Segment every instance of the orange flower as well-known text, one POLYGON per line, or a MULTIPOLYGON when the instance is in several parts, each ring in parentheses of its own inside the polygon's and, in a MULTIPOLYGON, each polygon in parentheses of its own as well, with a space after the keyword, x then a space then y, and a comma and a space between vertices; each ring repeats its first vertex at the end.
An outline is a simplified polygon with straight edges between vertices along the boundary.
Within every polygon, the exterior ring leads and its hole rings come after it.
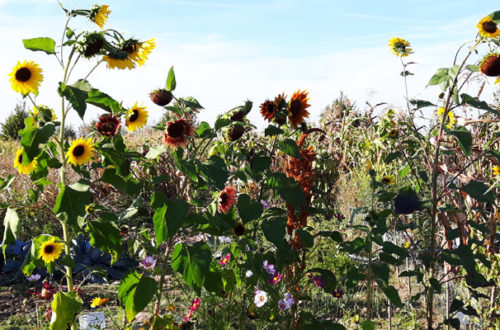
POLYGON ((180 120, 172 121, 168 122, 166 130, 164 135, 165 137, 165 143, 170 146, 174 148, 178 146, 185 147, 188 137, 193 135, 193 131, 194 131, 193 127, 191 123, 183 119, 178 119, 180 120))
POLYGON ((228 186, 223 189, 219 195, 218 202, 218 211, 221 213, 227 214, 234 204, 235 202, 236 189, 232 186, 228 186))
POLYGON ((308 92, 299 90, 292 95, 288 107, 288 116, 290 124, 294 129, 305 120, 305 118, 309 117, 309 113, 306 109, 311 105, 306 102, 309 100, 308 96, 308 92))

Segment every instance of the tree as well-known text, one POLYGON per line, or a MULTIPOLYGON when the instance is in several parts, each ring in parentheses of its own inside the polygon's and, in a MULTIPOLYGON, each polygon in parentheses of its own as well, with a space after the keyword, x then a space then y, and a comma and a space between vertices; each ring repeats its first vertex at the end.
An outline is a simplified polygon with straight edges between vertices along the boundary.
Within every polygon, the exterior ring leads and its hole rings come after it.
POLYGON ((25 127, 24 121, 29 115, 25 108, 25 102, 19 102, 15 107, 14 112, 8 116, 4 123, 1 124, 1 135, 3 139, 19 140, 20 138, 18 132, 25 127))

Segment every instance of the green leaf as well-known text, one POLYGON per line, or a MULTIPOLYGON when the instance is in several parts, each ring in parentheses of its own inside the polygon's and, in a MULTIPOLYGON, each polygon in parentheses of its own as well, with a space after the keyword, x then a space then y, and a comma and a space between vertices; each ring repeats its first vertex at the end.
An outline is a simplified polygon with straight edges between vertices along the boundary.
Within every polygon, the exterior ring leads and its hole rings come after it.
POLYGON ((476 65, 466 65, 466 69, 467 69, 473 72, 477 72, 480 71, 480 66, 476 65))
POLYGON ((197 130, 196 131, 197 136, 201 138, 209 138, 213 136, 215 136, 214 135, 213 131, 208 123, 203 121, 204 122, 201 122, 197 130))
POLYGON ((265 130, 265 136, 273 136, 278 135, 284 133, 284 131, 282 129, 272 125, 268 125, 268 126, 265 130))
POLYGON ((86 99, 86 102, 102 109, 106 111, 111 112, 115 114, 120 114, 126 112, 126 111, 119 102, 113 99, 113 98, 97 89, 92 89, 88 90, 88 95, 86 99))
POLYGON ((30 116, 31 117, 26 118, 24 122, 26 127, 18 132, 21 137, 20 143, 29 159, 23 159, 23 164, 26 160, 28 162, 35 158, 40 152, 39 144, 47 143, 52 136, 55 132, 55 125, 52 123, 46 123, 42 128, 38 128, 34 118, 30 116))
POLYGON ((371 268, 374 274, 376 274, 380 279, 386 283, 389 281, 389 273, 390 271, 388 266, 384 263, 372 263, 371 266, 371 268))
POLYGON ((90 240, 90 244, 105 253, 108 253, 112 255, 112 263, 116 262, 122 250, 122 241, 120 233, 120 230, 114 222, 119 219, 116 215, 109 213, 104 213, 97 219, 87 222, 86 230, 89 234, 90 240))
POLYGON ((462 187, 461 190, 465 192, 475 199, 481 202, 489 202, 494 203, 495 197, 494 192, 490 190, 491 191, 487 192, 489 188, 489 187, 482 182, 474 180, 470 180, 468 184, 462 187))
POLYGON ((459 73, 460 65, 456 65, 452 67, 449 70, 449 75, 453 80, 457 75, 459 73))
POLYGON ((407 250, 388 241, 385 241, 383 244, 383 251, 390 254, 395 254, 401 257, 404 257, 408 255, 407 250))
POLYGON ((48 54, 55 54, 55 46, 56 44, 54 40, 50 38, 46 37, 41 37, 43 38, 22 39, 25 48, 34 51, 43 51, 47 53, 48 54))
POLYGON ((204 284, 210 265, 212 258, 210 247, 205 242, 198 242, 191 246, 184 245, 181 243, 177 244, 174 249, 172 256, 172 268, 177 272, 181 273, 187 284, 199 295, 204 284))
POLYGON ((388 164, 394 160, 400 157, 403 154, 399 151, 395 151, 397 152, 393 152, 387 155, 384 160, 385 163, 388 164))
POLYGON ((227 118, 218 117, 215 122, 214 127, 216 131, 220 130, 222 128, 227 126, 231 124, 233 122, 229 119, 227 118))
POLYGON ((431 278, 430 277, 429 282, 434 291, 438 293, 441 293, 441 283, 435 278, 431 278))
POLYGON ((130 323, 134 319, 137 314, 143 310, 150 302, 157 291, 157 284, 155 280, 149 277, 144 276, 144 274, 140 274, 136 271, 134 271, 126 274, 122 279, 118 292, 118 296, 122 304, 125 308, 127 319, 130 323))
POLYGON ((384 286, 383 289, 384 292, 387 297, 391 302, 391 303, 397 307, 402 307, 402 303, 397 290, 391 285, 387 286, 384 286))
POLYGON ((63 186, 62 184, 58 184, 59 190, 54 207, 54 213, 59 216, 62 221, 66 221, 72 226, 76 226, 78 216, 85 216, 85 206, 91 201, 91 195, 89 191, 89 184, 81 182, 83 183, 76 183, 70 186, 63 186))
POLYGON ((239 215, 243 222, 243 223, 247 223, 260 217, 263 211, 263 205, 258 201, 253 201, 248 195, 244 194, 240 194, 238 198, 237 206, 239 215))
POLYGON ((72 86, 66 85, 60 81, 58 91, 59 95, 63 97, 70 102, 73 107, 79 115, 82 120, 85 114, 86 108, 87 106, 86 101, 88 97, 88 93, 82 89, 72 86))
POLYGON ((145 157, 148 159, 155 159, 159 156, 163 154, 167 151, 164 145, 160 145, 158 146, 152 147, 148 152, 145 157))
POLYGON ((274 220, 264 220, 262 223, 262 230, 266 239, 270 242, 274 244, 278 248, 283 248, 287 246, 287 243, 284 238, 286 233, 286 218, 280 217, 274 220))
POLYGON ((13 209, 9 207, 6 212, 3 223, 4 229, 4 234, 3 238, 2 245, 3 246, 14 243, 17 238, 20 231, 21 225, 17 212, 13 209))
POLYGON ((74 322, 76 317, 80 312, 84 303, 81 300, 75 292, 65 292, 59 291, 54 295, 54 299, 51 304, 52 312, 55 316, 50 324, 50 329, 56 330, 67 329, 74 322))
POLYGON ((268 169, 270 166, 272 162, 271 158, 266 156, 262 157, 256 156, 256 158, 255 156, 251 165, 252 170, 256 173, 260 173, 268 169))
POLYGON ((464 304, 461 300, 455 299, 454 298, 451 304, 449 313, 452 314, 455 312, 460 310, 464 305, 464 304))
POLYGON ((472 142, 473 142, 471 133, 464 127, 461 126, 447 132, 449 134, 456 137, 458 141, 460 147, 466 156, 470 156, 472 149, 472 142))
POLYGON ((300 151, 295 141, 294 141, 290 139, 286 139, 284 140, 279 142, 278 148, 286 154, 298 159, 302 158, 300 154, 300 151))
POLYGON ((489 15, 491 19, 497 23, 500 23, 500 10, 494 12, 489 15))
POLYGON ((166 84, 166 89, 169 91, 174 91, 176 87, 176 82, 174 70, 172 65, 168 73, 166 84))
POLYGON ((162 192, 156 191, 151 202, 156 208, 153 218, 157 246, 164 242, 175 235, 182 225, 188 214, 189 205, 183 199, 167 200, 165 196, 162 192))
POLYGON ((459 96, 462 100, 462 104, 467 104, 470 106, 480 109, 485 110, 488 112, 498 115, 500 115, 500 112, 490 107, 487 103, 483 101, 479 101, 475 98, 467 94, 464 93, 459 96))
POLYGON ((134 196, 140 189, 143 183, 138 182, 132 174, 125 178, 121 177, 122 176, 117 175, 115 169, 107 168, 104 172, 100 180, 103 182, 109 183, 122 192, 127 194, 130 196, 134 196))
POLYGON ((284 199, 286 203, 294 205, 296 208, 306 205, 305 195, 303 190, 301 186, 292 178, 288 178, 282 173, 275 173, 270 176, 268 182, 269 186, 275 189, 276 192, 284 199))
POLYGON ((372 321, 368 320, 364 320, 366 321, 361 322, 361 329, 364 330, 375 330, 375 325, 372 321))
POLYGON ((416 106, 415 110, 418 109, 426 107, 430 107, 431 106, 435 107, 436 105, 431 102, 424 100, 417 100, 413 99, 409 101, 411 104, 416 106))
POLYGON ((315 237, 319 236, 324 237, 328 237, 337 242, 343 242, 342 234, 340 232, 336 231, 319 231, 315 236, 315 237))
POLYGON ((449 80, 448 69, 449 68, 439 68, 437 71, 437 73, 433 75, 428 83, 428 87, 430 85, 438 85, 449 80))
POLYGON ((217 189, 223 189, 227 180, 229 176, 229 171, 228 173, 227 167, 223 159, 215 155, 214 155, 209 158, 207 163, 203 164, 199 164, 198 168, 205 180, 214 184, 217 189))
POLYGON ((399 74, 404 77, 406 76, 409 76, 414 75, 412 72, 408 71, 403 71, 399 74))

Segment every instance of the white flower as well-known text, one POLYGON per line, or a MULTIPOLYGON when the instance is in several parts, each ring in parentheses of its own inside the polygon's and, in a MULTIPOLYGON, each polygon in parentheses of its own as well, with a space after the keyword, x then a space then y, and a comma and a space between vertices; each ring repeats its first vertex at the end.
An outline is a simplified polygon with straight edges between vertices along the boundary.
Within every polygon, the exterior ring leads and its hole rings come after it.
POLYGON ((261 290, 256 290, 255 293, 254 302, 257 307, 261 307, 267 302, 268 298, 267 294, 265 291, 261 290))
POLYGON ((253 272, 251 270, 247 270, 245 274, 246 277, 250 277, 253 276, 253 272))

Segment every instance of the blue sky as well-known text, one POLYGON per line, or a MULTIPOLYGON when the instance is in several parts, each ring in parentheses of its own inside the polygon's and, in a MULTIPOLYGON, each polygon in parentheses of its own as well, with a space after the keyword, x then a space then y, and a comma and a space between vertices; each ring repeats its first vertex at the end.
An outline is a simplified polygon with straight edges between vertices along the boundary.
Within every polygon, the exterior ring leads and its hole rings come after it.
MULTIPOLYGON (((176 70, 179 96, 194 95, 206 109, 200 116, 202 120, 212 121, 216 115, 241 103, 248 98, 254 101, 255 108, 250 118, 262 125, 261 119, 255 110, 261 102, 283 91, 289 96, 298 88, 310 90, 312 119, 316 119, 321 110, 343 91, 362 108, 366 100, 373 103, 385 101, 397 107, 404 104, 399 60, 387 48, 388 39, 394 35, 410 40, 415 51, 412 60, 418 63, 412 69, 416 74, 409 81, 411 97, 436 97, 438 90, 424 87, 430 76, 438 67, 450 66, 456 49, 461 43, 474 38, 477 31, 475 26, 482 17, 500 8, 488 3, 480 8, 469 1, 444 1, 420 0, 398 1, 259 0, 249 1, 158 0, 154 1, 113 0, 106 2, 112 11, 107 25, 143 40, 155 38, 158 45, 146 66, 127 72, 110 72, 103 67, 90 79, 92 84, 131 106, 135 101, 149 106, 153 120, 161 115, 147 97, 149 91, 162 85, 169 67, 173 64, 176 70)), ((20 39, 47 35, 59 40, 64 17, 55 0, 0 0, 0 40, 9 51, 0 53, 0 77, 6 77, 0 83, 0 96, 12 109, 19 97, 10 88, 6 76, 18 60, 32 59, 40 63, 46 75, 39 99, 40 103, 49 104, 56 102, 55 86, 60 75, 55 60, 39 53, 33 53, 23 49, 20 39)), ((64 6, 70 9, 91 7, 93 1, 63 0, 64 6)), ((78 20, 77 29, 96 29, 92 24, 78 20)), ((98 112, 90 112, 85 121, 91 120, 98 112)), ((0 115, 0 121, 8 114, 4 110, 0 115)))

